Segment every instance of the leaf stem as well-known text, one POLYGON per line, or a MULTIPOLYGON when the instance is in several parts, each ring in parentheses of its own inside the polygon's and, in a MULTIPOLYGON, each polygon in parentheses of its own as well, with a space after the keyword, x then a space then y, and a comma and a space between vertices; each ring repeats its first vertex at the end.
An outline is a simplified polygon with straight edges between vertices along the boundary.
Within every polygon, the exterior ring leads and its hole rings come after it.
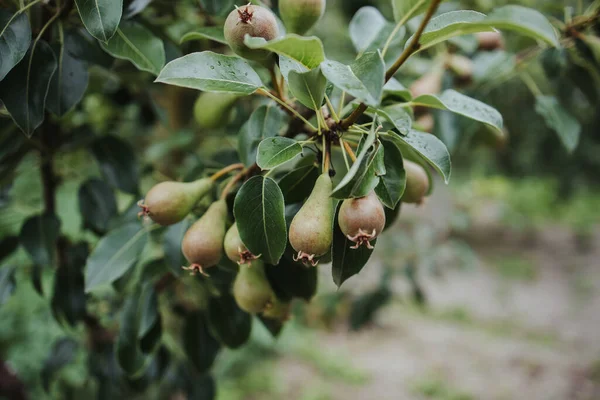
POLYGON ((523 81, 534 96, 542 96, 543 94, 542 92, 534 80, 529 73, 525 72, 524 71, 521 75, 522 82, 523 81))
POLYGON ((350 157, 353 162, 356 162, 356 156, 354 152, 350 146, 347 142, 341 140, 340 143, 342 143, 345 149, 348 153, 350 157))
MULTIPOLYGON (((420 47, 419 41, 425 29, 441 2, 441 0, 432 0, 423 19, 420 24, 411 41, 407 45, 402 53, 392 66, 386 71, 385 82, 389 81, 396 73, 399 69, 420 47)), ((362 116, 367 109, 367 104, 361 103, 353 112, 353 113, 341 122, 341 126, 345 131, 356 122, 360 116, 362 116)))
POLYGON ((330 98, 326 95, 325 96, 325 100, 326 98, 327 105, 330 111, 332 116, 336 122, 337 123, 341 122, 336 112, 335 108, 331 102, 330 98))
POLYGON ((240 169, 244 169, 244 164, 240 163, 236 164, 233 164, 226 167, 220 170, 210 177, 210 178, 213 182, 217 180, 231 172, 240 169))
POLYGON ((287 110, 297 118, 304 122, 308 126, 314 131, 316 132, 318 129, 313 125, 297 111, 292 107, 284 101, 271 93, 267 90, 260 88, 257 92, 262 95, 264 95, 270 98, 275 101, 287 110))
POLYGON ((345 147, 345 143, 342 138, 339 138, 340 143, 340 147, 342 151, 343 158, 347 169, 348 171, 350 168, 350 164, 349 166, 347 151, 345 147))

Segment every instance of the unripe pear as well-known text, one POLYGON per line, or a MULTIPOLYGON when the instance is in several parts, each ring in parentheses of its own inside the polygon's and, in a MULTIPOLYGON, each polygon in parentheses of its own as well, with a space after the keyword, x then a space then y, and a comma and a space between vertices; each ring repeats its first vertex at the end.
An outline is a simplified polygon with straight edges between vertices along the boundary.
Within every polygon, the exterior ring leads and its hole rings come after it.
POLYGON ((279 10, 284 24, 290 33, 295 33, 301 35, 305 34, 309 30, 319 21, 325 12, 326 4, 326 0, 279 0, 279 10))
POLYGON ((233 284, 233 295, 239 307, 243 310, 249 313, 254 314, 260 313, 266 310, 271 304, 272 299, 274 295, 273 291, 267 279, 264 269, 264 264, 259 260, 255 260, 248 266, 241 266, 233 284))
POLYGON ((504 49, 505 45, 504 44, 504 40, 501 33, 496 31, 491 32, 479 32, 475 34, 477 40, 479 45, 479 49, 485 50, 489 50, 504 49))
POLYGON ((361 198, 347 199, 341 205, 338 217, 338 222, 341 230, 347 238, 356 243, 351 248, 356 249, 364 244, 369 250, 373 248, 370 241, 375 239, 383 230, 386 222, 385 211, 374 190, 366 196, 361 198))
POLYGON ((225 252, 228 258, 232 261, 237 263, 241 265, 249 263, 257 258, 247 248, 242 241, 238 231, 237 224, 233 224, 225 236, 224 245, 225 252))
POLYGON ((184 219, 192 210, 199 200, 211 191, 213 184, 212 179, 207 178, 187 183, 170 181, 157 184, 148 192, 144 200, 142 200, 137 204, 143 209, 138 215, 150 218, 157 223, 164 226, 174 224, 184 219))
POLYGON ((315 267, 318 262, 317 258, 327 253, 331 247, 333 235, 332 219, 334 211, 332 201, 330 197, 332 190, 332 182, 328 173, 323 173, 317 180, 312 192, 306 202, 295 216, 292 221, 289 232, 289 239, 292 246, 298 253, 294 260, 296 261, 300 260, 304 263, 310 263, 315 267))
POLYGON ((225 200, 220 200, 213 203, 199 220, 190 227, 184 236, 182 243, 182 251, 187 260, 192 264, 188 267, 183 268, 189 270, 194 274, 198 272, 205 274, 204 269, 215 266, 220 260, 222 256, 228 210, 225 200))
POLYGON ((262 314, 266 318, 272 319, 283 322, 287 321, 290 317, 291 311, 291 302, 284 302, 280 300, 275 296, 273 296, 270 302, 265 309, 262 314))
POLYGON ((279 36, 279 29, 275 17, 271 11, 263 7, 249 4, 249 5, 237 8, 230 13, 225 22, 224 29, 224 35, 227 42, 235 53, 244 58, 257 61, 264 61, 271 57, 272 53, 268 50, 256 49, 250 49, 244 43, 244 39, 246 35, 253 37, 261 37, 268 41, 275 39, 279 36))
POLYGON ((404 159, 404 168, 406 172, 406 188, 401 200, 402 202, 407 203, 421 204, 423 201, 429 190, 430 186, 429 176, 423 167, 416 163, 404 159))
POLYGON ((215 129, 225 125, 228 121, 231 110, 238 97, 236 94, 224 93, 202 92, 196 100, 194 107, 194 116, 197 123, 201 128, 211 129, 215 129))

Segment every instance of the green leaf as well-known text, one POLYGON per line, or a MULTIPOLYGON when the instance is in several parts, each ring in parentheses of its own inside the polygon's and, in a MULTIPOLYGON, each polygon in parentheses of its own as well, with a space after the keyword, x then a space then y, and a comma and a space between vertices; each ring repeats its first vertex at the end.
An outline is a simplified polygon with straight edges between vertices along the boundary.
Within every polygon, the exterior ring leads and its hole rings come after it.
POLYGON ((138 194, 138 190, 139 172, 133 147, 127 142, 115 136, 109 135, 100 138, 94 141, 91 146, 92 152, 99 164, 105 179, 110 185, 131 194, 138 194))
POLYGON ((309 302, 315 295, 317 290, 318 272, 318 268, 307 268, 303 264, 293 261, 293 256, 294 252, 290 244, 289 249, 281 260, 278 266, 268 265, 265 266, 265 271, 270 284, 278 299, 285 301, 290 301, 295 298, 299 298, 309 302))
POLYGON ((253 254, 260 255, 265 262, 276 265, 284 252, 287 244, 287 229, 285 220, 283 195, 279 187, 272 179, 261 176, 256 176, 245 182, 239 191, 234 201, 234 213, 240 236, 243 242, 253 254))
POLYGON ((234 7, 235 1, 233 0, 200 0, 200 3, 204 12, 205 12, 209 15, 225 15, 231 11, 234 7))
POLYGON ((113 37, 106 43, 101 43, 102 48, 114 57, 130 61, 140 70, 150 72, 158 76, 165 63, 165 53, 163 41, 142 25, 131 21, 127 21, 122 23, 113 37))
MULTIPOLYGON (((463 35, 486 31, 494 31, 493 27, 485 22, 485 14, 470 10, 462 10, 460 11, 453 11, 445 13, 431 19, 421 37, 419 42, 421 46, 419 50, 421 51, 425 49, 447 40, 453 37, 463 35)), ((407 42, 407 47, 412 41, 412 35, 407 42)))
POLYGON ((322 106, 325 95, 327 84, 327 80, 318 67, 307 72, 297 72, 293 70, 289 71, 287 79, 289 84, 290 91, 297 100, 305 106, 313 110, 319 110, 322 106))
POLYGON ((100 286, 109 284, 113 282, 130 270, 137 262, 148 240, 148 235, 139 222, 127 224, 117 229, 112 231, 101 239, 87 261, 85 275, 85 288, 86 292, 90 292, 100 286))
POLYGON ((415 155, 424 160, 434 167, 443 177, 446 183, 448 183, 451 175, 451 162, 449 153, 443 142, 433 135, 428 133, 411 130, 407 136, 401 136, 391 132, 387 137, 399 146, 402 152, 402 154, 405 158, 409 153, 415 155))
POLYGON ((279 184, 283 194, 286 204, 292 204, 302 202, 308 197, 320 173, 318 167, 312 163, 310 164, 301 166, 289 172, 280 179, 279 184))
POLYGON ((258 147, 257 160, 256 161, 259 167, 264 170, 273 169, 291 160, 302 153, 302 147, 296 140, 283 137, 273 137, 262 140, 258 147))
POLYGON ((104 181, 94 178, 85 182, 80 186, 78 194, 79 204, 79 209, 82 216, 85 227, 89 228, 93 231, 103 233, 109 229, 111 219, 117 215, 117 203, 112 189, 104 181))
POLYGON ((374 127, 370 134, 361 142, 357 156, 355 161, 349 170, 332 192, 331 197, 339 199, 362 197, 366 195, 371 191, 379 184, 380 176, 385 174, 385 170, 381 171, 378 167, 382 164, 383 150, 380 145, 374 127))
POLYGON ((166 261, 171 271, 177 276, 181 276, 183 273, 182 266, 186 266, 187 262, 181 250, 181 245, 184 235, 192 224, 189 218, 187 218, 182 221, 174 225, 169 226, 166 230, 163 241, 163 250, 166 261))
POLYGON ((535 39, 543 41, 555 47, 560 47, 559 39, 553 26, 543 14, 534 9, 516 5, 509 5, 495 9, 489 14, 485 22, 498 29, 503 29, 510 30, 535 39))
POLYGON ((407 88, 394 78, 392 78, 384 85, 383 92, 384 97, 389 96, 398 98, 402 100, 408 101, 412 100, 412 95, 409 89, 407 88))
POLYGON ((247 342, 250 336, 252 325, 252 318, 250 314, 246 313, 239 308, 233 296, 228 293, 224 293, 218 297, 211 297, 208 302, 207 313, 208 320, 212 331, 222 344, 229 348, 234 349, 239 348, 247 342))
MULTIPOLYGON (((361 246, 357 249, 351 249, 355 244, 344 235, 337 223, 334 226, 332 250, 332 269, 333 281, 339 288, 346 280, 360 272, 369 260, 373 252, 373 249, 369 249, 365 246, 361 246)), ((336 214, 335 221, 337 221, 339 213, 339 206, 336 214)), ((375 247, 377 239, 370 242, 375 247)))
MULTIPOLYGON (((378 49, 382 49, 395 28, 395 25, 387 21, 383 15, 375 7, 367 6, 359 9, 352 19, 349 26, 350 37, 357 52, 362 53, 366 51, 374 51, 378 49)), ((398 46, 406 32, 406 30, 403 26, 396 34, 390 43, 391 46, 398 46)))
POLYGON ((144 309, 149 298, 148 292, 153 290, 152 285, 148 284, 140 284, 134 293, 126 298, 125 303, 123 307, 120 321, 119 332, 116 345, 116 354, 118 363, 127 376, 132 377, 138 376, 143 370, 147 362, 147 358, 142 352, 139 345, 138 335, 144 318, 144 309))
POLYGON ((280 55, 279 58, 279 68, 282 74, 286 81, 289 81, 289 74, 291 71, 295 71, 298 73, 305 73, 311 70, 305 66, 301 63, 286 56, 280 55))
POLYGON ((15 123, 27 136, 31 137, 35 129, 41 124, 44 119, 45 102, 52 77, 56 70, 57 64, 55 56, 50 46, 45 42, 41 40, 33 45, 23 60, 9 72, 4 80, 0 81, 0 97, 15 123))
POLYGON ((211 367, 220 349, 220 344, 210 332, 206 314, 202 311, 197 311, 188 315, 185 319, 185 324, 183 330, 183 347, 188 358, 197 370, 198 373, 204 373, 211 367))
POLYGON ((12 266, 5 266, 0 269, 0 306, 5 304, 9 299, 16 288, 16 282, 14 274, 16 267, 12 266))
POLYGON ((403 134, 407 134, 410 130, 413 122, 411 117, 405 109, 403 104, 396 103, 389 106, 384 107, 380 109, 370 109, 370 112, 379 115, 392 124, 399 132, 403 134))
POLYGON ((137 336, 139 343, 139 348, 143 354, 148 354, 152 353, 160 342, 162 334, 162 323, 161 316, 159 312, 158 296, 152 282, 147 281, 138 285, 145 287, 140 296, 140 306, 138 311, 141 315, 138 327, 137 336))
POLYGON ((208 39, 225 45, 229 45, 225 39, 223 27, 200 27, 193 31, 187 33, 181 38, 180 43, 182 43, 190 41, 208 39))
POLYGON ((320 39, 314 36, 309 37, 305 37, 294 34, 288 34, 273 40, 268 41, 260 37, 253 37, 246 35, 244 42, 249 48, 256 49, 265 49, 273 52, 281 56, 285 56, 299 63, 309 69, 317 68, 325 59, 325 55, 323 45, 320 39))
POLYGON ((125 9, 125 14, 123 18, 129 19, 143 12, 152 1, 153 0, 129 0, 127 5, 125 9))
POLYGON ((114 58, 104 51, 97 40, 91 36, 88 32, 83 29, 71 29, 65 31, 65 36, 64 40, 66 49, 72 57, 85 62, 91 65, 98 65, 105 68, 109 68, 114 63, 114 58))
POLYGON ((259 76, 246 61, 237 57, 227 56, 207 51, 198 53, 193 53, 172 61, 165 66, 156 80, 156 82, 213 92, 225 92, 243 95, 250 95, 264 86, 259 76))
POLYGON ((58 45, 53 48, 58 62, 57 69, 52 78, 50 85, 46 102, 46 108, 54 114, 61 117, 74 108, 81 100, 87 88, 89 77, 87 65, 82 61, 72 56, 72 52, 66 47, 74 44, 72 41, 68 42, 65 41, 64 45, 58 45))
POLYGON ((0 263, 7 257, 11 255, 19 246, 19 238, 16 236, 6 236, 0 240, 0 263))
POLYGON ((382 176, 378 185, 375 189, 376 194, 385 206, 391 209, 396 208, 404 192, 406 184, 406 175, 403 164, 403 158, 400 150, 393 142, 383 141, 382 144, 385 156, 384 159, 386 174, 382 176))
POLYGON ((322 71, 327 79, 340 89, 347 92, 353 96, 359 101, 363 102, 370 106, 377 107, 380 103, 385 82, 385 64, 379 52, 368 52, 348 66, 335 61, 327 60, 321 64, 322 71))
POLYGON ((573 116, 561 105, 556 97, 552 96, 537 96, 535 109, 537 113, 543 117, 548 127, 556 132, 565 148, 571 153, 576 149, 579 143, 582 128, 580 122, 573 116))
POLYGON ((123 0, 74 0, 82 21, 84 25, 90 34, 102 42, 107 42, 116 33, 122 15, 123 5, 123 0))
POLYGON ((52 298, 51 303, 52 312, 56 320, 60 323, 67 322, 70 326, 75 327, 78 321, 82 320, 87 313, 86 306, 86 302, 85 285, 83 272, 87 258, 89 254, 88 244, 84 241, 67 247, 67 257, 66 264, 57 269, 55 274, 52 298))
POLYGON ((420 14, 424 13, 427 9, 430 3, 430 0, 392 0, 393 11, 394 19, 397 21, 407 21, 420 14))
POLYGON ((56 340, 48 357, 44 362, 41 371, 42 386, 47 393, 50 391, 51 384, 56 374, 64 367, 73 362, 76 357, 79 346, 76 340, 68 337, 64 337, 56 340))
POLYGON ((56 216, 47 214, 30 217, 26 220, 22 226, 19 237, 20 242, 27 252, 34 263, 42 267, 48 267, 53 266, 56 252, 56 243, 60 234, 61 221, 56 216))
POLYGON ((266 138, 275 137, 283 130, 287 123, 287 115, 276 105, 270 104, 268 105, 262 105, 253 112, 250 118, 241 128, 238 137, 238 152, 240 159, 246 166, 250 166, 256 162, 257 157, 258 145, 266 138))
POLYGON ((31 41, 31 30, 29 20, 26 13, 13 14, 4 9, 0 9, 0 81, 2 81, 10 71, 21 61, 28 51, 31 41))
POLYGON ((440 95, 422 95, 412 100, 412 104, 422 106, 445 110, 458 114, 473 120, 481 122, 498 131, 503 133, 503 119, 501 114, 494 108, 480 101, 462 94, 454 90, 450 89, 445 91, 440 95))

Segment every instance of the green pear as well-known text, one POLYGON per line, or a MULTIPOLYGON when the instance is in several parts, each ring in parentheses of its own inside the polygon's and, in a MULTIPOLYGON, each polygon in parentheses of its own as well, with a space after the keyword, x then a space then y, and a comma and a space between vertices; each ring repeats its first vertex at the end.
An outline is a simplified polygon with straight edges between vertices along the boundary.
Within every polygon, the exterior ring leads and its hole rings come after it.
POLYGON ((255 49, 250 49, 244 43, 244 39, 246 35, 253 37, 261 37, 268 41, 275 39, 279 36, 279 28, 277 22, 273 13, 266 8, 249 4, 249 5, 237 8, 230 13, 225 21, 224 30, 224 35, 227 42, 233 51, 240 56, 247 59, 257 61, 264 61, 272 58, 273 54, 269 50, 255 49))
POLYGON ((421 204, 429 191, 430 185, 429 176, 423 167, 416 163, 404 159, 404 166, 406 173, 406 186, 405 191, 401 199, 402 202, 407 203, 421 204))
POLYGON ((236 262, 241 265, 249 263, 257 258, 250 252, 242 241, 238 231, 237 224, 233 224, 227 232, 224 242, 224 246, 225 252, 227 256, 231 261, 236 262))
POLYGON ((236 94, 224 93, 202 92, 196 100, 194 107, 194 116, 197 123, 201 128, 210 129, 215 129, 223 126, 228 122, 231 111, 238 97, 236 94))
POLYGON ((301 35, 305 34, 309 30, 321 19, 325 11, 326 5, 326 0, 279 0, 279 10, 284 24, 290 33, 295 33, 301 35))
POLYGON ((254 314, 260 313, 270 307, 271 300, 274 296, 273 291, 267 279, 262 260, 254 260, 247 266, 240 266, 239 271, 233 285, 233 295, 239 307, 243 310, 249 313, 254 314))

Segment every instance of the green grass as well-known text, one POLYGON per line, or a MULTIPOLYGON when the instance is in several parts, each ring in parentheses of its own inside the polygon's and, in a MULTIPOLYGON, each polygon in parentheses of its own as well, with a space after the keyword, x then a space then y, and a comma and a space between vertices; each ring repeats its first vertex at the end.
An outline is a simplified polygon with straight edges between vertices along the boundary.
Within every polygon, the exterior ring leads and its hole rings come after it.
POLYGON ((450 383, 437 373, 433 373, 414 382, 411 386, 410 391, 421 398, 436 400, 474 400, 475 398, 470 394, 454 387, 450 383))

